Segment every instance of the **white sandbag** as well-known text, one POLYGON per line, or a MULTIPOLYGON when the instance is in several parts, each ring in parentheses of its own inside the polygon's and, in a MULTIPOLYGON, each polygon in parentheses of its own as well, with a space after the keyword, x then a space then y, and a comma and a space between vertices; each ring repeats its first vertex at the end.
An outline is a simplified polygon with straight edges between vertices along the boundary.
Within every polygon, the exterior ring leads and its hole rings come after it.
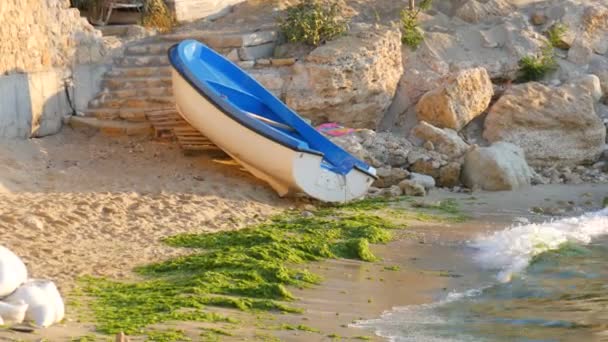
POLYGON ((0 245, 0 298, 11 294, 20 285, 24 283, 27 279, 27 270, 24 264, 18 256, 8 249, 0 245))
POLYGON ((0 321, 3 321, 0 324, 18 324, 23 322, 25 318, 26 312, 28 308, 28 304, 24 302, 13 304, 2 302, 0 300, 0 321))
POLYGON ((25 315, 25 320, 31 322, 36 325, 42 327, 47 327, 62 320, 64 316, 64 304, 58 289, 52 281, 40 279, 31 279, 22 285, 12 294, 3 300, 8 303, 16 303, 23 302, 29 305, 25 315))

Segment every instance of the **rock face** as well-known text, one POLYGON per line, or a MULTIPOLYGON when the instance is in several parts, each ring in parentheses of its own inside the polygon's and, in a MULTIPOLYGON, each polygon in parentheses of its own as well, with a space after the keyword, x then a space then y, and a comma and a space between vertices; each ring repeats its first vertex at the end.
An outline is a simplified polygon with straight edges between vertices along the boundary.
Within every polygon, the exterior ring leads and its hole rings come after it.
POLYGON ((599 79, 595 76, 588 76, 557 88, 553 88, 534 82, 515 86, 508 90, 491 109, 485 121, 484 138, 491 142, 504 141, 519 145, 525 151, 528 162, 532 165, 573 165, 596 160, 600 154, 606 138, 606 130, 596 111, 598 96, 601 92, 599 88, 599 79))
POLYGON ((522 149, 512 144, 505 142, 498 142, 489 147, 474 147, 465 154, 465 159, 462 172, 462 180, 465 185, 473 189, 478 188, 491 191, 512 190, 529 185, 533 174, 525 159, 525 155, 522 149))
POLYGON ((451 129, 441 129, 433 126, 424 121, 422 121, 412 130, 411 135, 426 142, 431 142, 434 150, 447 156, 450 158, 456 158, 462 156, 467 151, 468 146, 460 136, 458 136, 457 132, 451 129))
POLYGON ((302 61, 293 66, 294 74, 286 89, 286 103, 296 111, 312 120, 315 124, 323 122, 338 122, 350 127, 363 128, 375 128, 380 118, 391 103, 399 80, 403 72, 400 35, 398 30, 381 27, 366 26, 353 28, 350 34, 332 41, 314 50, 302 61))
POLYGON ((107 51, 100 32, 90 25, 85 18, 81 18, 79 11, 74 8, 70 8, 70 0, 2 0, 0 7, 0 20, 3 24, 0 28, 0 39, 2 43, 0 47, 0 76, 6 73, 44 71, 54 67, 61 67, 70 66, 73 62, 82 63, 98 62, 107 51))
POLYGON ((419 120, 424 121, 441 128, 448 128, 459 130, 476 117, 486 110, 490 102, 493 95, 493 87, 488 72, 483 68, 475 68, 461 71, 446 78, 441 86, 425 94, 420 100, 416 106, 417 115, 419 120))

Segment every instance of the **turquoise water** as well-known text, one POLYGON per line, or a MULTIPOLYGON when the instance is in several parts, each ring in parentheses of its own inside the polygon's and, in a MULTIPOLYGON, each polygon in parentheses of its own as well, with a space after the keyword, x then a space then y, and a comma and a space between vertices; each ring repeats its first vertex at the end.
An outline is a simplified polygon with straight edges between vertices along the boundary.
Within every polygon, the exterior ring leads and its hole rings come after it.
POLYGON ((358 326, 374 330, 378 334, 394 341, 608 341, 608 210, 565 220, 514 227, 469 243, 473 255, 482 272, 494 272, 494 280, 467 291, 453 292, 439 302, 427 305, 398 308, 384 314, 381 318, 360 323, 358 326))

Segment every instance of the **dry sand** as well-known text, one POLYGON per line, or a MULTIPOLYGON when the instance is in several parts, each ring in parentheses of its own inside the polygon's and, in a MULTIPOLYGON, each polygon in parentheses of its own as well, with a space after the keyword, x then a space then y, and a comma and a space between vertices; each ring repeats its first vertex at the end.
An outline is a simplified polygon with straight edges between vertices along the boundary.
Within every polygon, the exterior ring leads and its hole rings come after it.
POLYGON ((233 229, 260 220, 276 210, 294 203, 279 198, 271 189, 242 170, 221 153, 187 157, 173 144, 148 141, 123 140, 98 136, 89 136, 66 129, 62 134, 42 139, 1 141, 0 156, 0 243, 24 258, 32 277, 43 277, 55 280, 64 292, 69 290, 79 275, 95 275, 121 278, 127 276, 133 267, 169 257, 180 251, 162 245, 159 239, 179 233, 233 229))

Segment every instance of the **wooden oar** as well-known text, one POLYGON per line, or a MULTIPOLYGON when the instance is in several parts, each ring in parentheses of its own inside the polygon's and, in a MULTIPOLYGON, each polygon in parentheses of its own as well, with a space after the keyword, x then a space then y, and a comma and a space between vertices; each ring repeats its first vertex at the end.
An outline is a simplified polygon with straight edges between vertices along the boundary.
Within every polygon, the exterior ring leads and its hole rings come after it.
POLYGON ((256 114, 250 112, 244 111, 247 115, 251 117, 261 121, 271 126, 283 129, 291 132, 295 132, 296 130, 290 126, 286 125, 256 114))

